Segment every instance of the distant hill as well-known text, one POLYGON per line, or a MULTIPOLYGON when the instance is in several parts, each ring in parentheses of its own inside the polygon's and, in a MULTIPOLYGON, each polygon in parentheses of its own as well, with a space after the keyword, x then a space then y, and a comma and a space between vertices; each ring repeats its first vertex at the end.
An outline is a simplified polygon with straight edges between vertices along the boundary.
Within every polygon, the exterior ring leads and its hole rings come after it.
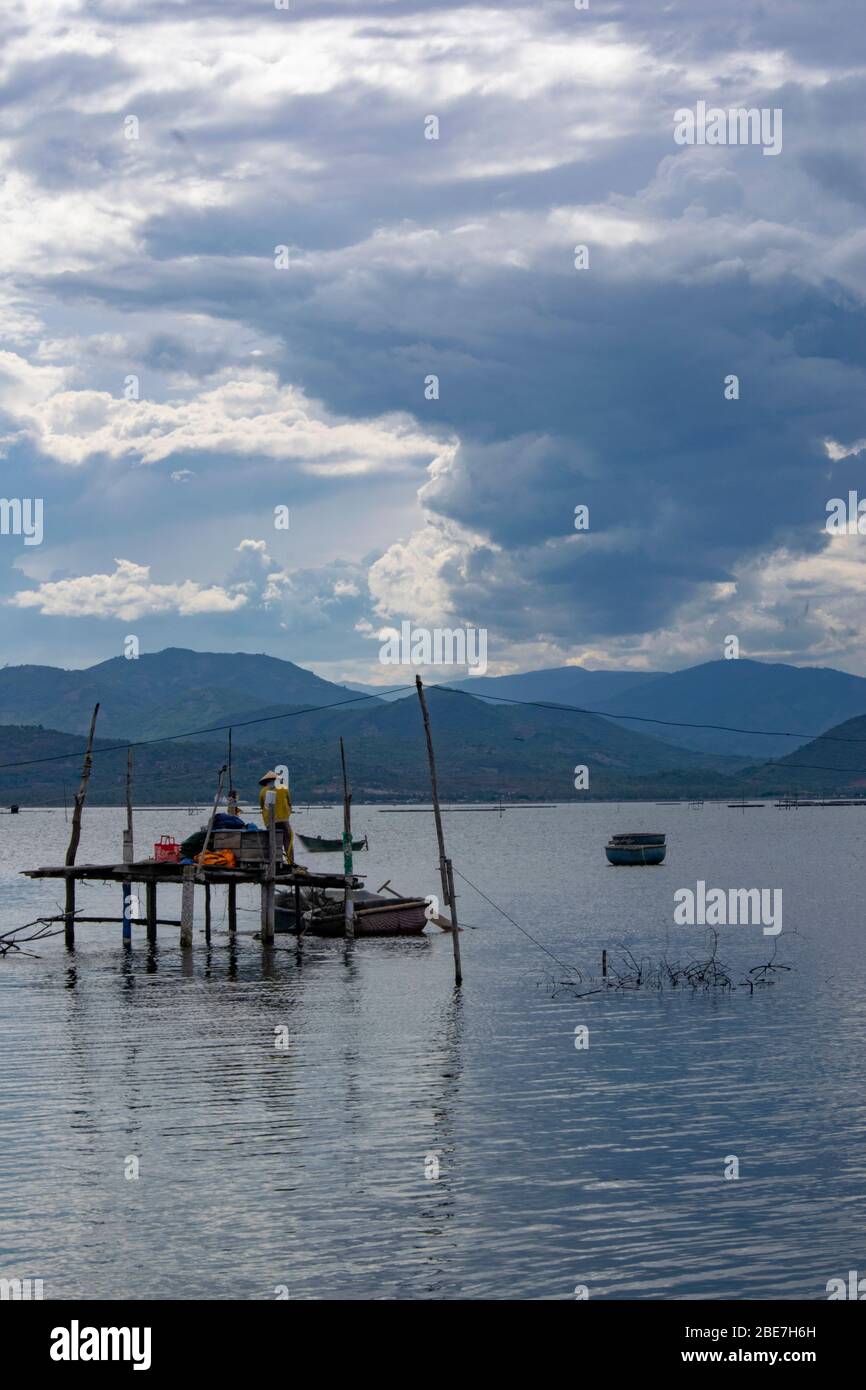
POLYGON ((662 677, 665 673, 645 671, 590 670, 577 665, 571 665, 511 675, 474 677, 452 682, 446 679, 438 682, 470 693, 480 698, 489 697, 583 705, 592 708, 629 690, 640 688, 662 677))
POLYGON ((294 663, 262 654, 198 652, 171 647, 158 653, 147 653, 134 660, 117 657, 83 670, 71 671, 42 666, 10 666, 0 669, 0 724, 42 724, 53 729, 86 734, 94 703, 101 702, 99 728, 103 736, 145 738, 202 727, 227 708, 248 708, 271 703, 320 704, 346 697, 343 687, 324 680, 294 663))
POLYGON ((866 796, 866 715, 862 715, 832 727, 819 738, 803 745, 776 762, 746 770, 742 775, 753 789, 764 794, 786 793, 827 796, 866 796))
MULTIPOLYGON (((707 770, 733 773, 743 761, 695 753, 668 744, 643 731, 620 728, 601 716, 579 714, 567 708, 502 705, 491 705, 462 692, 443 691, 427 686, 428 702, 437 709, 437 728, 450 746, 461 750, 464 787, 471 788, 479 753, 485 766, 491 764, 490 753, 496 754, 494 765, 504 774, 531 780, 533 770, 525 765, 532 760, 540 777, 556 766, 556 776, 562 777, 561 767, 592 762, 598 776, 604 770, 628 776, 658 769, 702 773, 707 770)), ((360 743, 363 758, 373 754, 383 767, 396 768, 417 757, 427 766, 417 699, 393 702, 367 701, 320 709, 278 706, 246 711, 224 710, 215 723, 232 725, 234 747, 271 741, 281 746, 307 747, 318 738, 333 746, 342 734, 348 743, 360 743)), ((202 740, 213 736, 203 732, 202 740)), ((352 693, 344 692, 344 702, 352 693)))
MULTIPOLYGON (((728 761, 673 748, 649 736, 623 729, 602 718, 562 711, 487 705, 473 698, 428 689, 441 793, 446 800, 513 799, 579 799, 729 794, 728 761), (574 768, 583 763, 590 768, 589 793, 574 790, 574 768)), ((255 801, 262 771, 281 762, 289 767, 293 796, 300 801, 336 800, 340 793, 339 736, 344 736, 355 800, 428 800, 429 782, 422 721, 416 700, 383 704, 372 701, 358 709, 331 709, 237 729, 233 740, 235 784, 244 799, 255 801)), ((0 804, 59 804, 64 781, 70 794, 77 783, 84 738, 46 728, 0 727, 0 764, 11 763, 69 752, 75 755, 67 761, 34 763, 21 769, 0 767, 0 804)), ((134 797, 137 804, 206 801, 214 793, 217 771, 227 755, 224 733, 198 741, 182 740, 135 749, 134 797)), ((97 753, 89 796, 95 804, 118 804, 123 798, 125 750, 97 753)), ((101 739, 97 745, 101 750, 114 741, 101 739)))
POLYGON ((604 700, 601 707, 613 715, 632 714, 659 719, 731 726, 748 729, 791 730, 799 735, 794 738, 723 732, 710 729, 686 729, 657 724, 628 723, 628 727, 650 733, 667 742, 695 750, 765 759, 783 757, 834 725, 866 712, 866 679, 830 668, 800 667, 741 659, 714 661, 669 674, 604 700))

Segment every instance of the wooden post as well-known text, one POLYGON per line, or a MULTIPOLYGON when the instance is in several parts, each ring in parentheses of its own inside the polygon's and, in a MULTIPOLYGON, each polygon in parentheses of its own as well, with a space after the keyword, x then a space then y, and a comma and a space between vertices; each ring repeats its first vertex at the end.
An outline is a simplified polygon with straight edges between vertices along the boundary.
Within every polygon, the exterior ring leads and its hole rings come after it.
POLYGON ((442 825, 435 760, 429 721, 429 716, 422 682, 420 676, 416 676, 416 687, 422 711, 429 763, 434 814, 439 852, 440 879, 444 901, 449 905, 452 924, 452 937, 456 986, 462 985, 462 970, 458 927, 455 903, 453 899, 453 887, 449 887, 449 880, 453 885, 453 877, 449 872, 449 865, 445 851, 444 833, 442 825))
MULTIPOLYGON (((74 865, 80 840, 82 814, 92 765, 92 753, 96 721, 100 707, 98 702, 94 708, 91 721, 79 789, 75 795, 71 836, 66 854, 65 864, 70 867, 74 865)), ((67 946, 74 946, 75 881, 71 876, 67 876, 65 886, 65 941, 67 946)))
POLYGON ((181 947, 191 947, 193 942, 194 899, 196 870, 194 865, 184 866, 183 873, 180 942, 181 947))
POLYGON ((239 812, 237 797, 237 793, 233 783, 232 742, 233 732, 231 726, 228 731, 228 785, 229 789, 227 795, 227 813, 237 816, 239 812))
POLYGON ((347 879, 344 902, 344 926, 345 936, 347 940, 354 940, 354 902, 353 891, 347 879))
POLYGON ((234 883, 229 883, 227 890, 227 906, 228 932, 235 935, 237 928, 236 889, 237 885, 234 883))
POLYGON ((205 884, 205 936, 206 942, 210 943, 211 937, 211 887, 209 883, 205 884))
POLYGON ((353 875, 353 861, 351 819, 351 794, 348 786, 344 744, 341 736, 340 746, 343 787, 343 844, 345 887, 344 896, 344 931, 347 939, 354 939, 354 905, 352 894, 351 882, 353 875))
MULTIPOLYGON (((460 930, 456 908, 456 896, 454 888, 453 869, 451 859, 446 857, 446 872, 450 899, 451 921, 451 931, 453 936, 457 937, 460 930)), ((462 974, 458 941, 457 947, 455 951, 455 976, 457 985, 462 983, 462 974)))
POLYGON ((134 863, 133 838, 133 815, 132 792, 133 766, 133 751, 131 745, 128 749, 126 784, 126 804, 127 816, 126 833, 123 846, 129 850, 129 858, 124 858, 124 862, 134 863))
POLYGON ((275 809, 276 795, 273 790, 267 790, 265 797, 265 805, 268 809, 268 858, 261 890, 261 940, 265 943, 272 943, 274 935, 274 920, 275 892, 274 881, 276 865, 276 842, 275 809))
POLYGON ((606 949, 603 949, 602 956, 602 977, 606 980, 608 972, 608 954, 606 949))
POLYGON ((353 870, 351 824, 351 794, 348 786, 344 744, 341 736, 340 741, 340 748, 343 786, 343 823, 344 874, 351 874, 353 870))
POLYGON ((149 944, 157 941, 157 885, 155 879, 146 882, 146 909, 147 937, 149 944))
POLYGON ((67 876, 65 883, 65 904, 64 923, 65 943, 68 948, 74 946, 75 935, 74 931, 75 911, 75 881, 71 876, 67 876))
POLYGON ((122 941, 125 946, 131 944, 132 936, 132 919, 136 914, 133 902, 133 892, 131 883, 124 882, 122 885, 123 901, 121 922, 122 926, 122 941))
MULTIPOLYGON (((133 827, 132 794, 132 777, 133 755, 131 745, 128 749, 126 784, 126 799, 127 821, 123 837, 123 864, 132 864, 134 860, 133 827)), ((122 934, 123 943, 131 943, 132 935, 132 912, 131 907, 132 885, 130 881, 122 883, 123 903, 122 934)))

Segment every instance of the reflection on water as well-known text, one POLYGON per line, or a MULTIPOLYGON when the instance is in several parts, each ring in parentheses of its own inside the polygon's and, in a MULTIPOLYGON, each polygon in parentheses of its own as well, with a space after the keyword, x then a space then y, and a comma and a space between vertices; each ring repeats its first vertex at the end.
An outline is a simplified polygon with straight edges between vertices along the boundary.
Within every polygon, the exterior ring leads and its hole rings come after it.
MULTIPOLYGON (((795 970, 769 991, 611 993, 580 1001, 539 987, 553 963, 463 884, 465 988, 455 992, 449 937, 354 942, 282 939, 262 950, 254 890, 239 891, 240 937, 228 938, 222 894, 214 892, 214 939, 181 953, 175 928, 162 927, 154 947, 137 927, 131 950, 122 950, 119 925, 81 927, 71 954, 59 938, 38 944, 40 958, 0 961, 0 1203, 0 1273, 43 1278, 47 1297, 272 1298, 282 1284, 293 1298, 570 1298, 580 1282, 596 1297, 695 1298, 825 1297, 826 1280, 863 1265, 864 1101, 861 1073, 866 1017, 860 874, 866 819, 858 810, 760 811, 761 825, 726 808, 588 807, 452 817, 445 826, 455 864, 559 956, 597 973, 602 947, 687 959, 702 952, 702 932, 673 925, 673 891, 702 879, 721 886, 782 887, 785 925, 777 951, 795 970), (659 869, 610 869, 602 849, 612 830, 665 829, 669 860, 659 869), (727 1156, 740 1158, 740 1180, 723 1179, 727 1156), (590 1027, 589 1049, 574 1049, 576 1025, 590 1027), (141 1164, 137 1181, 123 1177, 131 1155, 141 1164)), ((2 820, 2 929, 58 907, 59 885, 18 879, 19 867, 61 859, 67 832, 62 812, 2 820)), ((437 892, 436 846, 428 816, 387 816, 359 806, 355 820, 373 848, 357 858, 373 889, 388 877, 404 892, 437 892)), ((774 947, 755 927, 723 930, 721 952, 738 981, 774 947)), ((79 862, 115 858, 121 831, 117 811, 88 810, 79 862)), ((184 826, 185 813, 139 813, 139 845, 184 826)), ((83 911, 120 911, 120 887, 89 885, 79 895, 83 911)), ((336 812, 312 811, 299 828, 328 832, 336 812)), ((177 916, 176 890, 162 890, 159 916, 177 916)))

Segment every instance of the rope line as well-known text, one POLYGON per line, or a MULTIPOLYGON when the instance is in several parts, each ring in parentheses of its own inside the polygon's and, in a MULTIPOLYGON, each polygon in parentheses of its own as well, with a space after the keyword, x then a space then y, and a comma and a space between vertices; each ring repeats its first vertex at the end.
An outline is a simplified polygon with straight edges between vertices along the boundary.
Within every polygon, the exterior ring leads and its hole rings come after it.
POLYGON ((453 871, 497 911, 561 967, 568 971, 574 971, 579 975, 577 968, 566 963, 528 931, 517 922, 476 885, 469 880, 461 871, 452 864, 453 871))

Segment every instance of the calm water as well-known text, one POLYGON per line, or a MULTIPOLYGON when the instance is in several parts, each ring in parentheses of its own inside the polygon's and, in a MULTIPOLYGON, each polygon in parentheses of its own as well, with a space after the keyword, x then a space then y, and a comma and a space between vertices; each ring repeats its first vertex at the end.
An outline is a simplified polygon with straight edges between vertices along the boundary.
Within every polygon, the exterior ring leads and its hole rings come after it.
MULTIPOLYGON (((866 810, 754 810, 592 805, 445 818, 454 864, 559 957, 597 974, 602 947, 683 958, 702 954, 703 931, 673 925, 673 891, 703 878, 712 887, 782 887, 785 919, 777 957, 795 968, 773 988, 753 994, 611 993, 581 1001, 543 987, 558 967, 460 880, 465 986, 455 997, 449 936, 354 944, 279 939, 264 963, 252 890, 240 891, 242 937, 230 950, 217 894, 215 939, 181 955, 176 928, 161 928, 158 949, 149 954, 141 927, 125 952, 118 927, 80 927, 74 955, 57 938, 39 945, 40 958, 0 960, 0 1274, 44 1279, 46 1298, 271 1298, 282 1284, 293 1298, 571 1298, 577 1283, 599 1298, 824 1298, 827 1279, 866 1267, 863 1056, 866 1039, 866 960, 862 903, 866 810), (612 869, 602 853, 609 832, 665 829, 671 847, 663 868, 612 869), (740 1158, 740 1180, 723 1180, 726 1156, 740 1158), (590 1026, 589 1050, 574 1049, 577 1024, 590 1026), (123 1177, 128 1155, 141 1161, 138 1181, 123 1177), (275 1027, 288 1028, 289 1050, 274 1049, 275 1027), (424 1176, 429 1154, 440 1163, 438 1181, 424 1176)), ((18 878, 19 868, 61 860, 69 829, 60 812, 0 817, 2 929, 57 907, 61 887, 18 878)), ((374 890, 387 877, 403 892, 437 892, 432 817, 356 808, 355 823, 372 847, 357 860, 374 890)), ((758 926, 723 928, 721 954, 738 980, 773 948, 758 926)), ((120 813, 88 809, 79 862, 118 858, 120 813)), ((138 849, 170 830, 182 837, 201 820, 182 811, 137 814, 138 849)), ((82 888, 78 906, 119 911, 119 887, 82 888)), ((338 811, 310 810, 295 825, 312 833, 338 830, 338 811)), ((161 891, 160 915, 179 916, 178 892, 161 891)))

